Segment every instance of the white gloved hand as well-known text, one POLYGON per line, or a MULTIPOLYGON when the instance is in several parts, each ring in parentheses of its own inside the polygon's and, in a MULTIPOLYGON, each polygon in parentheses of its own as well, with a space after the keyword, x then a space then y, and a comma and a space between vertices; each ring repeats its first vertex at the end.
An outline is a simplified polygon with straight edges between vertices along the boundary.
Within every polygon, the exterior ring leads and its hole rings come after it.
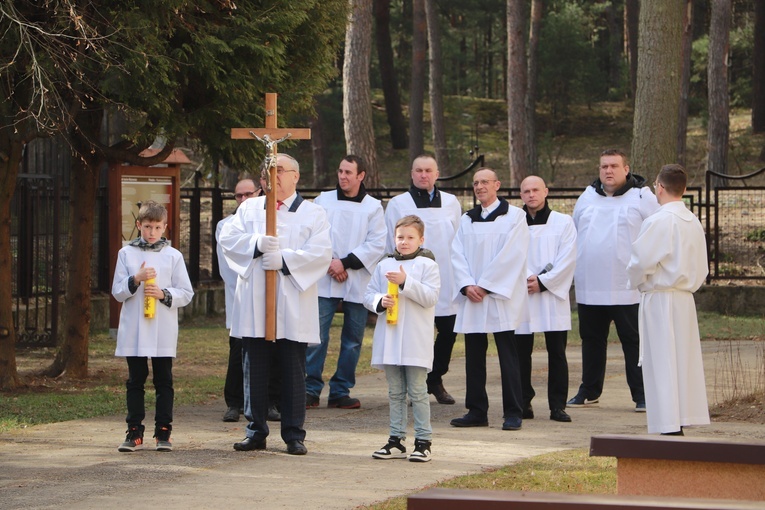
POLYGON ((261 235, 257 241, 257 246, 258 250, 262 253, 267 253, 274 252, 279 250, 279 241, 278 237, 273 236, 261 235))
POLYGON ((264 270, 279 270, 283 268, 283 261, 281 251, 271 252, 265 253, 261 256, 262 260, 262 266, 264 270))

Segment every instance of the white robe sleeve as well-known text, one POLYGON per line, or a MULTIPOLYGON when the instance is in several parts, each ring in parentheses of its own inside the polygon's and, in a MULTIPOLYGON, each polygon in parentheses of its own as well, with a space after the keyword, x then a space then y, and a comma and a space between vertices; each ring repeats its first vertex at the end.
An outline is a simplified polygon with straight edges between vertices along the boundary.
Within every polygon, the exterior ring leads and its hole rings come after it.
POLYGON ((385 290, 383 290, 382 283, 382 267, 378 264, 367 286, 364 297, 364 306, 370 311, 378 315, 385 313, 385 309, 382 312, 378 311, 378 305, 383 296, 387 294, 387 280, 385 284, 385 290))
POLYGON ((233 219, 225 224, 221 231, 219 242, 229 267, 237 274, 244 278, 248 278, 255 263, 254 256, 257 245, 257 239, 263 235, 255 232, 249 232, 245 223, 245 205, 249 202, 244 202, 237 211, 233 219))
POLYGON ((129 277, 132 276, 128 272, 124 251, 120 250, 118 253, 118 259, 115 268, 112 290, 112 295, 118 302, 122 303, 134 295, 130 292, 128 284, 129 277))
POLYGON ((456 234, 453 239, 452 244, 452 265, 454 273, 455 290, 454 297, 457 299, 462 298, 461 289, 467 286, 476 285, 475 280, 470 271, 470 267, 466 258, 463 242, 464 234, 464 226, 466 221, 470 221, 468 217, 463 215, 456 234))
POLYGON ((425 267, 420 281, 407 275, 404 287, 400 292, 401 295, 417 303, 424 308, 430 308, 435 306, 438 300, 440 288, 440 274, 437 264, 430 264, 425 267))
POLYGON ((170 309, 176 309, 188 305, 191 301, 194 295, 194 291, 187 272, 183 256, 179 256, 173 259, 173 270, 171 280, 171 286, 165 289, 172 295, 172 300, 170 309))
POLYGON ((633 243, 631 257, 627 268, 629 288, 636 289, 655 273, 660 262, 668 255, 674 244, 673 240, 667 238, 667 234, 672 229, 661 228, 660 222, 652 221, 650 219, 643 222, 639 235, 633 243))
POLYGON ((576 262, 577 251, 576 246, 577 233, 573 221, 566 219, 566 225, 561 235, 553 264, 553 268, 548 272, 542 275, 538 276, 539 281, 544 285, 548 292, 560 299, 564 299, 568 297, 573 279, 576 262))
POLYGON ((393 253, 395 250, 395 225, 401 217, 399 209, 397 197, 395 197, 388 202, 384 217, 386 228, 386 242, 385 253, 393 253))
POLYGON ((368 227, 367 235, 363 243, 351 250, 351 253, 358 258, 370 274, 383 256, 386 246, 388 229, 387 231, 382 206, 378 206, 373 213, 370 219, 368 227))
POLYGON ((513 294, 513 286, 507 282, 516 282, 520 279, 525 282, 526 276, 526 258, 529 251, 530 236, 525 219, 513 222, 511 229, 507 235, 507 239, 500 250, 495 254, 491 262, 482 273, 477 285, 496 295, 500 296, 509 300, 513 294), (507 264, 508 260, 515 263, 507 264))
POLYGON ((281 250, 283 260, 290 273, 288 277, 300 291, 304 292, 326 274, 332 259, 332 249, 330 233, 330 226, 324 209, 317 205, 313 218, 313 222, 310 235, 302 246, 295 249, 285 248, 281 250))

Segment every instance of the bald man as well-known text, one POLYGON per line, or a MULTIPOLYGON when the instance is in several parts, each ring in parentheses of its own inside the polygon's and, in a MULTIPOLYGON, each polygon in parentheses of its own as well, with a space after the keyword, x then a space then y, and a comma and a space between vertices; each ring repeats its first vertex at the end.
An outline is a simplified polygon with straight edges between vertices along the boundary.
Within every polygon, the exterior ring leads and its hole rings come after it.
POLYGON ((524 406, 523 419, 535 418, 531 402, 536 394, 531 383, 532 357, 535 332, 544 333, 548 360, 548 403, 551 421, 570 422, 571 418, 565 411, 569 376, 566 355, 567 331, 571 329, 570 292, 576 261, 576 230, 571 217, 551 210, 547 202, 548 189, 543 179, 536 176, 530 176, 523 180, 520 187, 521 197, 531 238, 527 262, 527 289, 529 297, 529 321, 516 328, 516 340, 519 357, 524 406))

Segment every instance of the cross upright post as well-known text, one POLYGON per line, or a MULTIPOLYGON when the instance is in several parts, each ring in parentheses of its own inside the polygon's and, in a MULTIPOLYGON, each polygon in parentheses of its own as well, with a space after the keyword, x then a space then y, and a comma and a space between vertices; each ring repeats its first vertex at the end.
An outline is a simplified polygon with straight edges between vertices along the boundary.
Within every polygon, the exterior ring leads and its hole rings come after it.
MULTIPOLYGON (((269 187, 266 191, 266 234, 270 236, 277 236, 276 219, 277 200, 275 183, 277 178, 277 172, 276 159, 278 142, 287 138, 303 140, 311 138, 311 130, 307 128, 277 128, 277 93, 265 93, 265 128, 231 128, 231 139, 256 139, 264 143, 266 147, 266 157, 269 187)), ((276 340, 276 271, 270 269, 266 272, 265 333, 265 339, 271 341, 276 340)))

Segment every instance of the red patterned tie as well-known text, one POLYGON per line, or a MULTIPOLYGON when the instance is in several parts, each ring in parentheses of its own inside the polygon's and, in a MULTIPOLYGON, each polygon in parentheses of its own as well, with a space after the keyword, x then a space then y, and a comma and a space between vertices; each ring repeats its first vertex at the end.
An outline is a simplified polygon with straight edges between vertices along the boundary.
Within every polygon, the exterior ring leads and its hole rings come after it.
POLYGON ((277 201, 277 210, 279 210, 284 203, 283 201, 277 201))

